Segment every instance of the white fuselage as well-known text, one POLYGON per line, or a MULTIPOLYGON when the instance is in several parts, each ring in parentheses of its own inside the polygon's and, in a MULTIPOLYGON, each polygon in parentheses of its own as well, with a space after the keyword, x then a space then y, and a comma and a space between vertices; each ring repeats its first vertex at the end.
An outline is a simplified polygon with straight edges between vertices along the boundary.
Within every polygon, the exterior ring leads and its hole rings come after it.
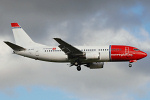
MULTIPOLYGON (((29 47, 24 51, 16 51, 13 53, 20 55, 31 58, 38 60, 53 62, 70 62, 70 60, 69 60, 67 55, 58 47, 54 47, 42 46, 38 47, 38 46, 33 48, 29 47)), ((88 58, 86 59, 81 60, 84 62, 94 62, 92 61, 99 62, 106 62, 110 61, 110 51, 109 46, 74 46, 77 48, 82 51, 86 53, 87 56, 88 54, 89 60, 88 58), (96 58, 94 59, 89 59, 91 58, 96 58)))
MULTIPOLYGON (((77 70, 80 71, 81 69, 81 65, 83 65, 92 69, 99 68, 103 68, 104 62, 115 61, 129 61, 129 63, 132 63, 147 56, 147 55, 145 52, 141 51, 137 48, 129 46, 122 45, 118 45, 100 46, 74 46, 66 42, 60 38, 52 38, 59 43, 59 46, 57 47, 53 46, 50 47, 40 44, 37 43, 32 40, 21 27, 18 23, 11 23, 12 29, 14 36, 15 40, 15 44, 8 41, 4 41, 6 44, 14 50, 14 53, 22 56, 38 60, 46 61, 51 62, 69 62, 71 67, 72 66, 74 65, 77 66, 77 70)), ((133 65, 129 64, 129 68, 130 67, 133 65)))

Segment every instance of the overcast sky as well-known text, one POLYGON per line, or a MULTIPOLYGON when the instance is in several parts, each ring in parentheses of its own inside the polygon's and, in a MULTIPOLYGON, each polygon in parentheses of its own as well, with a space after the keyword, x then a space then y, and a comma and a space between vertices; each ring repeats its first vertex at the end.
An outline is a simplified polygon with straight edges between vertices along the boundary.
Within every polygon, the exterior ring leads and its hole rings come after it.
POLYGON ((91 45, 95 46, 119 44, 135 46, 148 54, 150 54, 150 6, 150 0, 78 0, 1 0, 0 3, 0 60, 0 97, 4 100, 25 100, 30 99, 43 100, 68 100, 106 100, 146 100, 150 99, 150 79, 149 56, 134 63, 132 68, 128 68, 128 62, 105 63, 103 69, 91 70, 85 67, 83 67, 81 72, 76 71, 76 67, 70 67, 66 64, 37 61, 12 54, 12 50, 2 41, 8 41, 15 42, 13 36, 10 23, 15 22, 19 23, 22 27, 35 42, 41 43, 49 46, 53 45, 58 46, 57 42, 52 39, 55 37, 59 37, 73 45, 91 45))

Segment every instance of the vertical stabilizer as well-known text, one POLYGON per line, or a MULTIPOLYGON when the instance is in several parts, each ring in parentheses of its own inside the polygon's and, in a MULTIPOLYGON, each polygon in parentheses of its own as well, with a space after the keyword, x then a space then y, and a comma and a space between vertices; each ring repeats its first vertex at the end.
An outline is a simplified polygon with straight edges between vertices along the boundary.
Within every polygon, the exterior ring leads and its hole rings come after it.
POLYGON ((14 36, 16 44, 22 46, 29 46, 35 43, 32 41, 32 40, 21 27, 18 23, 11 23, 11 25, 14 36))

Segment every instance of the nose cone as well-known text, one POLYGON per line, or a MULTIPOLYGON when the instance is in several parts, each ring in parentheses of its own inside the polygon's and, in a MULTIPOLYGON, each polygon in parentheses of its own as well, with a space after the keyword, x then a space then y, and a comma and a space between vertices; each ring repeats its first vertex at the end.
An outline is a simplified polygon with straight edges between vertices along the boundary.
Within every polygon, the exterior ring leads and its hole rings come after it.
POLYGON ((141 53, 142 57, 143 58, 147 56, 147 53, 143 52, 141 53))
POLYGON ((143 55, 145 58, 147 55, 147 53, 144 52, 143 55))

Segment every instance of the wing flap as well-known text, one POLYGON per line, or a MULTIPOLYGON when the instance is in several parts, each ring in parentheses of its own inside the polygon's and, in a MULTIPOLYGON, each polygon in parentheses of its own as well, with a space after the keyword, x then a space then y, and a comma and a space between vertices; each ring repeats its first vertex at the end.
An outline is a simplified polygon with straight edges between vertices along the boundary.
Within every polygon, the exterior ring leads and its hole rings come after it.
POLYGON ((4 41, 4 43, 5 43, 14 50, 17 51, 21 51, 26 50, 26 49, 22 47, 12 43, 7 41, 4 41))

